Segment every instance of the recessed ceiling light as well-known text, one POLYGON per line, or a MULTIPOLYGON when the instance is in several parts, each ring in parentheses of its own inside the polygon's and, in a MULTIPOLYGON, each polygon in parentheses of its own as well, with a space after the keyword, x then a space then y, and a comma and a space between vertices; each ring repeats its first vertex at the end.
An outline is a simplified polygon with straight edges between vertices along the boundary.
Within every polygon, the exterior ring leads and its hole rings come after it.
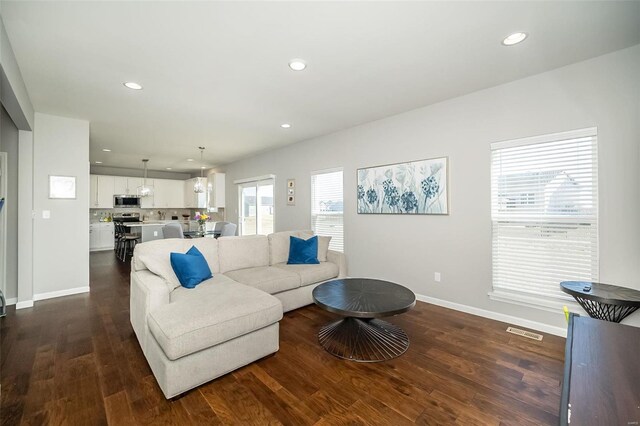
POLYGON ((201 166, 201 169, 205 169, 206 167, 205 166, 201 166))
POLYGON ((519 43, 525 40, 528 36, 528 34, 523 32, 516 32, 506 37, 502 42, 503 45, 508 46, 514 45, 519 43))
POLYGON ((291 124, 285 123, 284 123, 279 126, 286 129, 291 128, 291 124))
POLYGON ((289 61, 289 66, 292 70, 296 71, 300 71, 304 70, 307 66, 306 62, 304 60, 300 59, 291 59, 293 60, 289 61))
POLYGON ((166 170, 172 170, 172 168, 171 167, 167 167, 166 170))
POLYGON ((142 90, 143 88, 140 84, 133 82, 125 82, 124 85, 126 87, 133 90, 142 90))
POLYGON ((194 160, 190 158, 185 161, 191 162, 194 161, 194 160))
POLYGON ((102 164, 102 161, 95 161, 95 164, 102 164))
POLYGON ((111 152, 111 149, 103 148, 102 151, 105 152, 111 152))

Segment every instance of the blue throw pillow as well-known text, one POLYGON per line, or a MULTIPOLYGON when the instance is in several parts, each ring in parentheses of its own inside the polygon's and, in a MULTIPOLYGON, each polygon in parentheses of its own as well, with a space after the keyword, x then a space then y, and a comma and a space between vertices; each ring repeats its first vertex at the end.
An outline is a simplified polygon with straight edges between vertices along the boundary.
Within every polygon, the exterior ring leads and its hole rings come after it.
POLYGON ((172 267, 179 281, 183 287, 192 289, 205 280, 212 278, 212 274, 207 262, 201 252, 193 245, 186 254, 180 253, 170 253, 170 259, 172 267))
POLYGON ((292 236, 290 236, 290 245, 289 256, 287 264, 320 264, 317 257, 318 249, 318 239, 316 235, 306 240, 292 236))

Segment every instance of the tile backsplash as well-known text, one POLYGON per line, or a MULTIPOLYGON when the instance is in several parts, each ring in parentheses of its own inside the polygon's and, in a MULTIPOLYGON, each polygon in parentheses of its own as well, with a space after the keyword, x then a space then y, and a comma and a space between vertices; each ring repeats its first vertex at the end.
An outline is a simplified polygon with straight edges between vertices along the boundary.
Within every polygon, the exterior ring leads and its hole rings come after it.
MULTIPOLYGON (((183 215, 189 215, 190 220, 194 218, 196 212, 203 210, 199 209, 143 209, 127 208, 115 209, 90 209, 89 213, 90 217, 90 222, 97 222, 101 219, 117 213, 140 213, 141 220, 171 220, 173 216, 177 216, 179 220, 184 220, 183 215)), ((225 220, 224 209, 218 209, 218 212, 209 212, 212 221, 221 221, 225 220)))

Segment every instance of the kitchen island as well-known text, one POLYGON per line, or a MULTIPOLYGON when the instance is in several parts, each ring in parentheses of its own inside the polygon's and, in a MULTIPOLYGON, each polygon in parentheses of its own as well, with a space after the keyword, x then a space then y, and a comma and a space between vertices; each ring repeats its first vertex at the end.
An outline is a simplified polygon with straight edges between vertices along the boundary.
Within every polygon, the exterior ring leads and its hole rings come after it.
POLYGON ((130 233, 138 235, 141 237, 140 242, 146 242, 164 238, 162 228, 169 222, 137 222, 123 223, 124 226, 128 228, 130 233))
MULTIPOLYGON (((129 229, 132 234, 140 235, 141 237, 140 243, 164 238, 162 227, 169 223, 179 223, 183 228, 183 232, 192 232, 197 231, 198 227, 197 221, 179 221, 176 220, 172 221, 158 221, 136 222, 123 223, 123 225, 129 229)), ((207 222, 207 231, 212 231, 215 225, 215 222, 207 222)))

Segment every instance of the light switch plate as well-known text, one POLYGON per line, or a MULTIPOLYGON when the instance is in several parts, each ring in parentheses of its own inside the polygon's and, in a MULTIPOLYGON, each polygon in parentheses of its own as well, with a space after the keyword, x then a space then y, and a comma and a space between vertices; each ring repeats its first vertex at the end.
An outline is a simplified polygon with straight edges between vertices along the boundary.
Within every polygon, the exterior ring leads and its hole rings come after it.
POLYGON ((45 219, 50 219, 51 215, 49 210, 43 210, 42 213, 42 218, 45 219))
POLYGON ((435 272, 434 275, 434 280, 437 282, 441 282, 441 274, 439 272, 435 272))

